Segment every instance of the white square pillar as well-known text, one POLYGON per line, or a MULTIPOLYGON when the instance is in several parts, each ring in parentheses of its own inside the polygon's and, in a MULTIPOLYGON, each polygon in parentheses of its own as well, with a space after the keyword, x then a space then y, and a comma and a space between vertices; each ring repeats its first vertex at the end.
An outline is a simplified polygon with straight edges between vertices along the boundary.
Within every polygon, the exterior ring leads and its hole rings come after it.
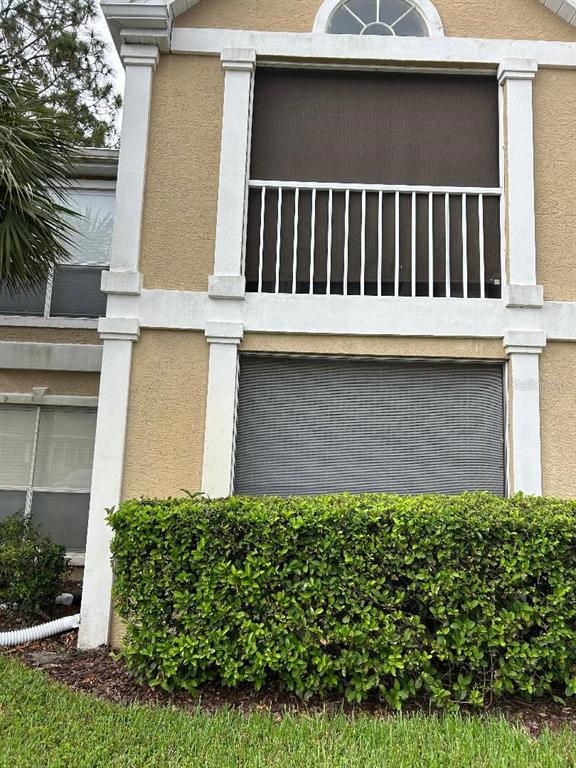
POLYGON ((501 102, 504 113, 502 117, 505 150, 503 175, 506 206, 508 270, 505 295, 509 306, 541 306, 543 301, 542 287, 537 286, 536 265, 533 112, 533 81, 538 68, 536 62, 519 59, 510 59, 501 63, 498 73, 498 82, 504 92, 501 102))
POLYGON ((121 54, 126 74, 121 135, 122 139, 119 158, 115 206, 115 219, 112 244, 111 269, 109 274, 105 273, 103 287, 106 292, 131 294, 140 292, 139 259, 144 198, 153 75, 159 58, 157 47, 152 45, 122 45, 121 54))
POLYGON ((256 55, 253 49, 227 49, 222 52, 222 65, 225 71, 225 81, 216 236, 214 274, 209 280, 209 295, 213 298, 244 298, 245 282, 243 275, 243 258, 245 239, 253 96, 256 55))
POLYGON ((539 356, 546 344, 546 337, 543 332, 529 331, 511 331, 506 334, 504 342, 509 359, 510 371, 510 392, 509 415, 511 430, 511 467, 514 493, 521 492, 532 495, 542 495, 541 441, 540 418, 540 389, 539 356))
POLYGON ((139 324, 137 319, 101 318, 99 325, 100 334, 103 341, 103 354, 98 407, 86 551, 78 645, 82 648, 94 648, 107 643, 112 607, 112 572, 110 546, 112 531, 106 521, 107 510, 117 505, 121 499, 131 366, 132 348, 139 335, 139 324))
POLYGON ((243 327, 241 323, 227 322, 208 322, 206 328, 206 337, 210 346, 208 384, 206 411, 202 489, 209 497, 216 498, 229 496, 233 491, 233 484, 239 361, 238 348, 243 336, 243 327))

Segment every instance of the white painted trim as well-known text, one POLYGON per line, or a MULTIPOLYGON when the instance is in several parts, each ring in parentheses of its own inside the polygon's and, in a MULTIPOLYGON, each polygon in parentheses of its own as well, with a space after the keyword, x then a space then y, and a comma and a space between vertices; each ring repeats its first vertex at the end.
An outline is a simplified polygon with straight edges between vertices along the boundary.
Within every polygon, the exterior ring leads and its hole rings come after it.
POLYGON ((500 338, 511 328, 522 327, 528 330, 544 331, 550 340, 576 340, 576 302, 545 302, 542 308, 507 308, 505 300, 414 297, 338 296, 246 293, 245 301, 223 300, 211 301, 207 293, 144 289, 139 297, 109 297, 113 312, 122 317, 139 317, 141 327, 204 331, 208 322, 242 323, 245 332, 323 334, 330 335, 368 335, 500 338))
POLYGON ((98 397, 86 396, 56 395, 52 395, 46 394, 46 388, 34 388, 31 393, 0 393, 0 404, 31 405, 70 407, 97 408, 98 404, 98 397))
POLYGON ((508 354, 514 353, 520 351, 524 353, 540 354, 547 343, 547 338, 545 332, 522 330, 509 330, 504 337, 504 345, 508 354))
POLYGON ((119 159, 110 268, 115 271, 138 272, 148 143, 153 74, 158 57, 158 49, 153 46, 123 46, 122 52, 126 67, 126 78, 122 125, 122 139, 119 159))
MULTIPOLYGON (((443 25, 440 15, 431 0, 409 0, 412 5, 419 11, 427 26, 431 37, 444 37, 444 32, 443 25)), ((326 32, 331 16, 343 2, 343 0, 324 0, 316 16, 312 31, 318 34, 326 32)))
POLYGON ((112 532, 106 521, 106 511, 119 503, 121 499, 126 432, 127 423, 133 342, 121 330, 115 339, 110 329, 103 345, 103 357, 96 431, 85 566, 78 645, 82 648, 93 648, 108 642, 109 629, 112 606, 112 572, 110 547, 112 532))
MULTIPOLYGON (((225 49, 220 57, 225 71, 225 83, 222 128, 220 168, 214 268, 214 276, 241 276, 245 237, 249 156, 250 150, 254 73, 256 58, 255 52, 250 49, 225 49)), ((218 291, 212 293, 213 298, 220 298, 218 291)))
POLYGON ((335 62, 404 62, 421 66, 428 64, 449 67, 455 65, 481 66, 492 65, 495 70, 503 60, 511 58, 535 60, 540 66, 576 68, 576 43, 447 37, 443 38, 425 38, 311 34, 220 29, 175 28, 172 32, 171 51, 177 53, 219 55, 226 48, 249 48, 254 49, 258 58, 284 58, 290 61, 326 59, 335 62))
POLYGON ((509 371, 511 378, 511 389, 510 418, 512 437, 512 450, 511 461, 513 472, 513 493, 521 492, 532 495, 542 495, 542 487, 540 412, 540 390, 539 355, 540 349, 527 347, 510 352, 509 371))
POLYGON ((550 10, 558 15, 569 24, 576 27, 576 4, 575 0, 540 0, 541 3, 550 10))
POLYGON ((536 286, 536 240, 534 154, 532 82, 539 66, 533 61, 507 59, 499 66, 498 83, 506 89, 506 148, 507 156, 505 184, 507 209, 506 214, 507 229, 508 281, 513 286, 536 286))
POLYGON ((128 317, 111 317, 107 316, 100 319, 98 328, 100 336, 103 340, 119 340, 138 341, 140 325, 138 318, 128 317))
POLYGON ((202 489, 209 497, 216 498, 231 495, 233 486, 239 360, 238 346, 242 336, 242 329, 237 327, 232 323, 208 324, 206 335, 210 348, 203 462, 202 489), (215 335, 219 333, 227 334, 222 336, 215 335))
POLYGON ((542 307, 544 304, 544 290, 542 285, 512 285, 510 284, 505 286, 506 301, 508 307, 542 307))
POLYGON ((0 369, 47 370, 62 371, 95 372, 100 371, 102 356, 102 347, 98 345, 45 343, 1 341, 0 346, 0 369))
POLYGON ((103 270, 101 277, 101 288, 102 292, 109 294, 138 295, 141 291, 143 283, 143 278, 141 272, 119 271, 115 271, 103 270))

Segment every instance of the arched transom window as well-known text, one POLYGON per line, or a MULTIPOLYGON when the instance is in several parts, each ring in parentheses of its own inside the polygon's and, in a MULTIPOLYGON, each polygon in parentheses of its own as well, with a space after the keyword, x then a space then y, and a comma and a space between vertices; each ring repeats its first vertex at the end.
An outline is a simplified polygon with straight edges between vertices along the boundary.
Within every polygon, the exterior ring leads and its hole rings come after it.
POLYGON ((335 9, 328 18, 326 29, 327 33, 338 34, 376 35, 385 36, 408 36, 427 37, 431 35, 432 31, 417 3, 409 0, 343 0, 335 9))

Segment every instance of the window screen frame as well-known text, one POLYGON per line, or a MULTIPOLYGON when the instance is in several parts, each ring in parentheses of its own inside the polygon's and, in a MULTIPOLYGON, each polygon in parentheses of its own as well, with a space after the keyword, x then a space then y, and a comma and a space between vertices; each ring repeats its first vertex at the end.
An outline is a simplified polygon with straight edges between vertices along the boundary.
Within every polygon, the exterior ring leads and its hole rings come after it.
POLYGON ((442 357, 408 356, 402 357, 387 355, 373 355, 315 354, 292 352, 273 352, 247 351, 239 354, 236 378, 237 386, 234 419, 234 433, 232 454, 234 458, 232 466, 231 488, 235 488, 236 460, 239 410, 240 368, 243 358, 263 357, 268 358, 319 360, 348 361, 364 361, 382 363, 398 363, 433 365, 477 365, 496 366, 500 367, 502 388, 503 456, 503 498, 509 498, 511 486, 510 407, 509 376, 509 360, 505 358, 476 358, 464 357, 460 358, 442 357))
MULTIPOLYGON (((25 493, 24 518, 27 522, 31 520, 33 499, 34 493, 69 494, 78 494, 90 497, 91 488, 48 487, 34 484, 34 477, 38 455, 38 448, 40 424, 42 411, 67 410, 82 411, 97 414, 97 407, 90 405, 57 405, 5 402, 1 403, 3 408, 12 408, 16 410, 27 410, 35 412, 33 436, 31 446, 31 457, 29 473, 27 484, 18 486, 0 484, 0 491, 16 492, 25 493)), ((71 558, 74 564, 83 564, 85 551, 67 550, 66 555, 71 558)))
MULTIPOLYGON (((42 314, 12 314, 0 312, 0 318, 16 317, 21 318, 32 318, 45 321, 65 319, 70 320, 93 320, 97 322, 98 318, 93 316, 88 316, 51 314, 52 295, 55 269, 51 267, 46 283, 42 314)), ((101 193, 113 196, 115 201, 116 187, 116 180, 106 180, 102 179, 86 181, 75 180, 67 192, 72 196, 84 193, 88 195, 101 193)), ((99 268, 102 272, 110 269, 110 260, 106 264, 88 259, 84 259, 80 261, 62 263, 61 267, 73 269, 77 267, 82 268, 90 267, 99 268)))

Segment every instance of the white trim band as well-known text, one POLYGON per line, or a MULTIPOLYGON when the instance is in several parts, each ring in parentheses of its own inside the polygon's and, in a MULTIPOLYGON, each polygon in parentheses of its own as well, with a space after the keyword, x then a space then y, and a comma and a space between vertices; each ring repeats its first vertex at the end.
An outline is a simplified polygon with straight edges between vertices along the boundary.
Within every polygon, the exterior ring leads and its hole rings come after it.
POLYGON ((0 341, 0 369, 48 370, 57 371, 96 372, 101 370, 102 354, 102 345, 22 342, 0 341))
POLYGON ((490 64, 496 70, 502 61, 512 58, 534 60, 541 66, 576 68, 576 43, 548 41, 511 40, 447 37, 438 38, 394 37, 312 34, 221 29, 174 28, 172 32, 171 53, 220 55, 223 50, 231 48, 253 48, 258 58, 274 58, 292 60, 315 60, 324 59, 334 62, 348 63, 354 61, 417 63, 423 65, 430 63, 444 67, 456 64, 473 66, 490 64))

